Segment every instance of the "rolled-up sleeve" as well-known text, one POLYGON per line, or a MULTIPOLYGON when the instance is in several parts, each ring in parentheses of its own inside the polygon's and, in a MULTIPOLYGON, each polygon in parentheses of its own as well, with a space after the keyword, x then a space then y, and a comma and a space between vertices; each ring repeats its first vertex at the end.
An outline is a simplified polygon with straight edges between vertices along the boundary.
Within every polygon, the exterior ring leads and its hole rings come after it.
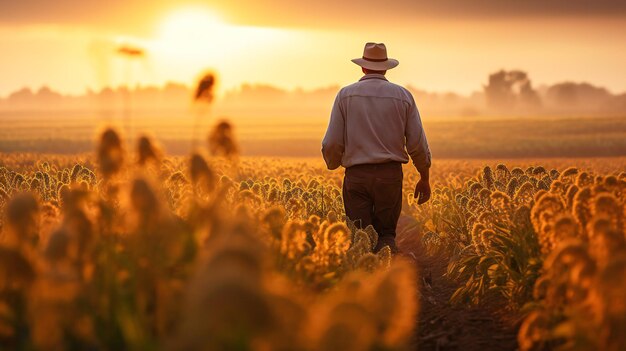
POLYGON ((418 171, 425 170, 431 167, 431 154, 421 120, 419 112, 414 100, 411 98, 407 112, 407 120, 405 132, 406 144, 407 151, 418 171))
POLYGON ((328 169, 333 170, 341 166, 341 162, 345 149, 345 142, 344 138, 345 132, 344 128, 345 124, 344 115, 340 104, 341 100, 340 96, 341 92, 340 91, 336 98, 331 112, 329 124, 325 135, 322 142, 322 153, 328 169))

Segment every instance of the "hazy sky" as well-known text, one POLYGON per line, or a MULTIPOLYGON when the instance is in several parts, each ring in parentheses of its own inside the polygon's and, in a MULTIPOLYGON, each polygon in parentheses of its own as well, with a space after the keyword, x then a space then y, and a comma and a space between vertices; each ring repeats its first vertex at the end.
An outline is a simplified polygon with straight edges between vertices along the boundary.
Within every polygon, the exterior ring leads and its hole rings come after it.
POLYGON ((168 80, 190 83, 207 67, 219 71, 222 88, 232 88, 244 82, 263 82, 288 88, 299 87, 307 88, 350 83, 360 76, 359 69, 348 60, 361 55, 365 41, 386 42, 391 57, 399 59, 401 66, 388 73, 391 80, 429 90, 468 93, 481 87, 489 73, 502 68, 527 70, 536 84, 557 82, 566 80, 586 81, 605 86, 614 92, 626 92, 626 44, 626 1, 620 0, 472 0, 331 1, 257 0, 230 1, 140 0, 94 0, 18 1, 0 0, 0 96, 23 86, 39 87, 44 84, 65 92, 75 93, 109 84, 135 83, 160 84, 168 80), (115 54, 115 49, 124 44, 131 44, 145 49, 147 54, 144 59, 128 60, 115 54))

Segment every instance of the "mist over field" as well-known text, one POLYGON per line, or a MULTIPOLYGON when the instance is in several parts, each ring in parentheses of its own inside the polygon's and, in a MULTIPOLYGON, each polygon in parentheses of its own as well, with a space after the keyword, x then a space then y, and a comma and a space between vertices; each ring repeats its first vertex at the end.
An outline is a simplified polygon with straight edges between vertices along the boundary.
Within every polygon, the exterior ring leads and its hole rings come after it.
MULTIPOLYGON (((508 71, 500 70, 488 76, 482 84, 478 81, 475 91, 468 95, 451 92, 430 92, 410 84, 405 86, 413 95, 424 118, 463 117, 489 116, 494 117, 544 116, 608 116, 623 115, 626 108, 626 92, 614 93, 603 87, 586 82, 566 81, 550 85, 535 85, 526 72, 515 70, 508 71)), ((14 111, 33 110, 85 110, 97 112, 126 109, 152 112, 156 114, 172 110, 182 113, 191 107, 193 89, 184 84, 169 82, 162 86, 136 86, 129 88, 122 86, 114 88, 108 87, 95 91, 90 89, 80 95, 62 94, 47 86, 36 88, 25 87, 0 98, 0 110, 14 111)), ((327 119, 335 96, 341 86, 335 85, 313 89, 285 89, 269 84, 257 84, 244 83, 238 87, 224 91, 213 103, 213 111, 218 116, 270 118, 275 117, 315 117, 327 119)), ((395 82, 392 75, 390 81, 395 82)))
MULTIPOLYGON (((192 89, 182 84, 169 83, 162 87, 106 88, 81 95, 64 95, 46 87, 33 91, 27 87, 0 99, 0 120, 5 126, 0 135, 0 151, 67 153, 83 153, 93 149, 95 135, 105 125, 114 125, 125 132, 128 138, 136 138, 141 133, 148 133, 158 139, 170 153, 180 155, 189 152, 194 128, 205 130, 224 118, 233 122, 244 155, 310 157, 319 156, 320 142, 328 122, 330 107, 340 87, 334 86, 312 90, 287 90, 265 84, 246 84, 218 96, 208 110, 200 111, 192 103, 192 89), (198 113, 204 114, 200 122, 196 121, 198 113), (131 126, 123 120, 131 117, 131 126)), ((603 88, 586 83, 567 82, 535 88, 527 74, 521 71, 499 71, 490 75, 481 89, 468 96, 452 93, 430 93, 411 86, 407 87, 413 94, 425 125, 433 153, 439 158, 485 158, 626 156, 626 94, 614 94, 603 88)))

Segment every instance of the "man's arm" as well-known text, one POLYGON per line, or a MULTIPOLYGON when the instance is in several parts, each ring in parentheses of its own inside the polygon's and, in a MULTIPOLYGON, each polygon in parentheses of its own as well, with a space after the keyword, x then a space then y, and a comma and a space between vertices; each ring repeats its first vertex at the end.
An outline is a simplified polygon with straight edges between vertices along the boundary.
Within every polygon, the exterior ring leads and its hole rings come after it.
POLYGON ((405 134, 407 151, 411 158, 415 166, 420 173, 421 174, 431 166, 431 154, 424 130, 422 124, 419 112, 414 101, 411 98, 411 102, 407 112, 408 113, 405 134))
POLYGON ((414 197, 418 199, 418 205, 426 202, 430 198, 429 169, 431 165, 431 154, 424 130, 422 124, 418 109, 412 97, 408 111, 407 122, 405 134, 407 151, 420 175, 420 180, 416 186, 414 197))
POLYGON ((345 119, 340 104, 340 94, 338 94, 335 100, 331 113, 329 124, 326 133, 322 142, 322 153, 328 169, 333 170, 337 168, 341 165, 341 161, 345 148, 344 133, 345 135, 345 119))

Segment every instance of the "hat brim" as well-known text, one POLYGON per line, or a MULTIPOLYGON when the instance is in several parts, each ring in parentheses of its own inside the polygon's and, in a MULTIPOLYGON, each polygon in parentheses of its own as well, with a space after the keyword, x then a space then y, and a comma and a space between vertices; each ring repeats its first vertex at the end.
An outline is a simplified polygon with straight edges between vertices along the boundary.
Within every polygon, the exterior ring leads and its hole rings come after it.
POLYGON ((362 67, 370 70, 381 71, 388 70, 398 66, 399 62, 398 60, 389 58, 385 61, 376 62, 374 61, 369 61, 362 58, 356 58, 351 60, 354 63, 362 67))

